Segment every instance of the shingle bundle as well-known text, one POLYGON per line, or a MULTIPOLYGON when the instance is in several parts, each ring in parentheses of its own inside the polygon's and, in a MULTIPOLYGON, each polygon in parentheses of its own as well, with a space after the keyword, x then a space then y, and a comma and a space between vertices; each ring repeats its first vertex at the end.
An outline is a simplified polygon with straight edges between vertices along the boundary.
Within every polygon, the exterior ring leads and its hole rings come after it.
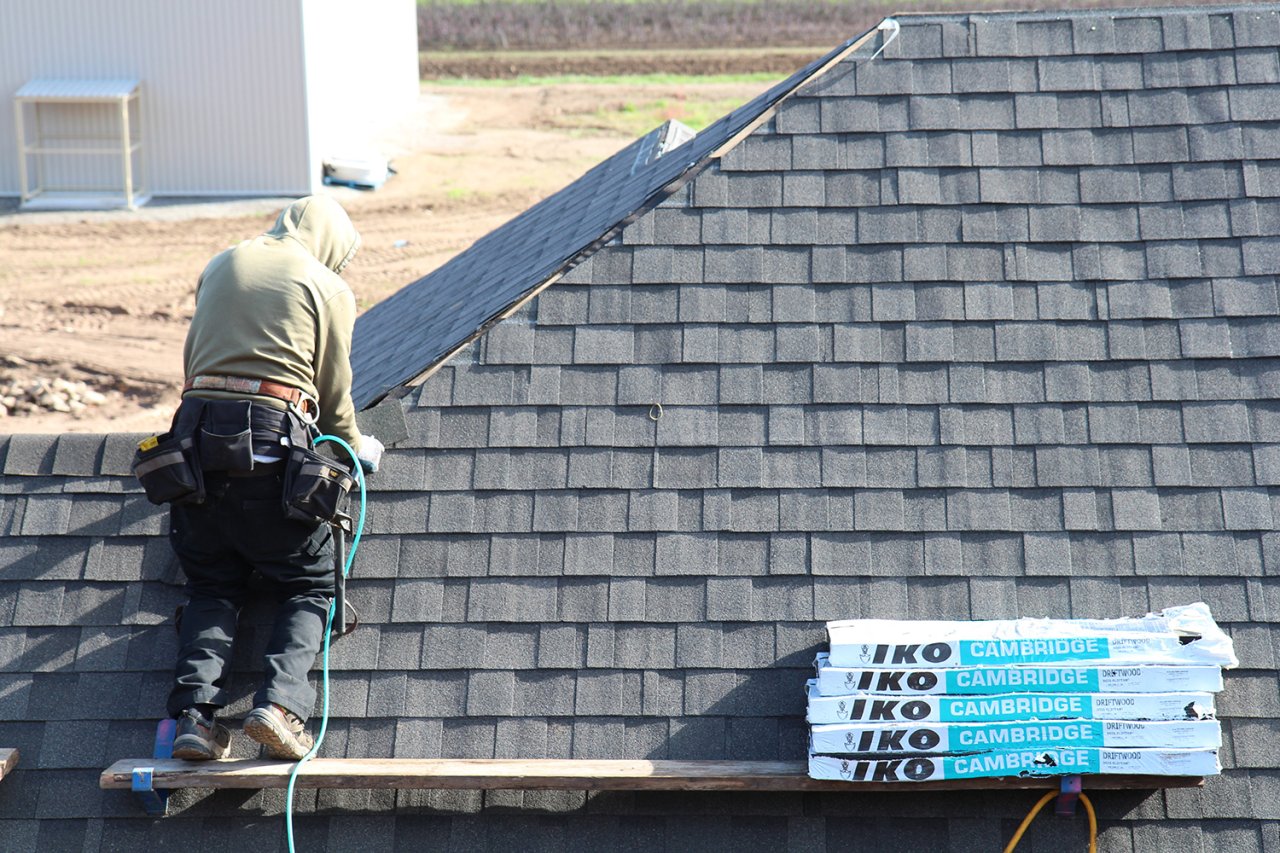
POLYGON ((830 651, 817 655, 817 677, 808 682, 808 720, 811 725, 809 775, 815 778, 881 782, 1078 774, 1209 775, 1218 773, 1217 750, 1222 740, 1212 695, 1223 688, 1221 669, 1237 665, 1231 639, 1215 623, 1206 604, 1197 603, 1135 618, 1104 620, 1030 619, 974 622, 854 620, 827 623, 830 651))

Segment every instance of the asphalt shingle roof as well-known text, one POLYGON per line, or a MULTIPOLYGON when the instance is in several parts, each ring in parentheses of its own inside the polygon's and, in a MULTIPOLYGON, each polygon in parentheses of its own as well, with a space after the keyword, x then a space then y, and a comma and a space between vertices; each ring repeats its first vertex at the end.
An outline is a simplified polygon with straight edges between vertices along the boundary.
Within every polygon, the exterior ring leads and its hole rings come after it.
MULTIPOLYGON (((402 398, 409 433, 372 481, 369 525, 350 589, 364 625, 335 647, 330 755, 718 758, 799 758, 804 750, 802 681, 828 618, 1105 617, 1204 599, 1235 638, 1242 663, 1222 693, 1224 773, 1196 791, 1100 793, 1101 849, 1271 849, 1277 845, 1280 594, 1280 367, 1275 260, 1280 8, 1263 6, 901 17, 901 35, 873 60, 877 39, 802 86, 742 142, 679 185, 691 157, 676 150, 633 177, 626 159, 611 161, 363 319, 355 354, 363 403, 419 373, 568 263, 565 275, 402 398), (495 262, 515 234, 549 248, 514 267, 495 262), (471 311, 449 309, 464 284, 487 294, 471 311)), ((10 437, 0 438, 0 741, 23 749, 23 767, 0 787, 0 835, 20 849, 117 849, 162 841, 278 845, 282 794, 179 793, 168 821, 144 821, 127 793, 98 791, 95 777, 107 759, 147 754, 175 649, 170 617, 181 596, 162 521, 127 476, 132 437, 10 437)), ((462 849, 540 848, 990 850, 1005 842, 1030 799, 959 792, 901 795, 561 794, 339 790, 299 794, 299 833, 308 848, 412 847, 429 837, 462 849)), ((232 680, 232 716, 247 712, 268 613, 252 607, 232 680)), ((1022 844, 1057 849, 1070 831, 1044 820, 1022 844)))

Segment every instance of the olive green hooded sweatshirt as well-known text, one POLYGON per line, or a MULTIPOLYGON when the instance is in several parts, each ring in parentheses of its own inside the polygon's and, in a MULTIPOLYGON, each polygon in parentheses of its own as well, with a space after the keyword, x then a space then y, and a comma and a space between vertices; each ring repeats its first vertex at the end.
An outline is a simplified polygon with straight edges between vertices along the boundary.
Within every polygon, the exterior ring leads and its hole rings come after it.
MULTIPOLYGON (((299 388, 319 401, 319 429, 344 439, 359 451, 359 437, 351 395, 350 349, 356 310, 354 294, 339 275, 355 254, 361 240, 344 209, 330 197, 314 196, 297 200, 282 211, 271 231, 216 255, 201 274, 196 293, 196 308, 183 351, 186 378, 202 375, 225 375, 263 379, 299 388)), ((201 390, 198 395, 213 398, 244 397, 235 393, 201 390)), ((281 409, 285 403, 271 397, 252 398, 281 409)))

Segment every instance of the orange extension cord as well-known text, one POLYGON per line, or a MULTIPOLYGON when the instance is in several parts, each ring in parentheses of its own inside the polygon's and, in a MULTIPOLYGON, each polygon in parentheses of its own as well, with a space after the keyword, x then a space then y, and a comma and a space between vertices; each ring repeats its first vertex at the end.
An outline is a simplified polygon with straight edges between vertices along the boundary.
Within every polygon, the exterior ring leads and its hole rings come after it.
MULTIPOLYGON (((1044 795, 1033 807, 1023 820, 1009 843, 1004 849, 1004 853, 1013 853, 1028 827, 1040 810, 1049 802, 1058 796, 1058 792, 1049 792, 1044 795)), ((1084 793, 1079 793, 1079 800, 1084 806, 1089 822, 1089 853, 1096 853, 1097 826, 1096 813, 1089 799, 1084 793)))

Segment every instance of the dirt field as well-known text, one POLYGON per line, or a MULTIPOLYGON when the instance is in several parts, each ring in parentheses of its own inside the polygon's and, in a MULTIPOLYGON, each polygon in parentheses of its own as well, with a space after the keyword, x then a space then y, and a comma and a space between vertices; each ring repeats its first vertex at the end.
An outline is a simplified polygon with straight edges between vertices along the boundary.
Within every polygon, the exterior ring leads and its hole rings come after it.
MULTIPOLYGON (((285 200, 259 200, 194 204, 156 203, 137 212, 15 214, 10 208, 0 216, 0 385, 43 377, 86 381, 108 400, 77 415, 48 412, 0 417, 0 432, 139 431, 164 428, 177 398, 182 376, 181 351, 199 272, 214 253, 268 228, 285 200)), ((432 270, 487 232, 570 181, 666 117, 682 117, 712 104, 728 109, 767 88, 768 83, 615 86, 425 87, 417 116, 398 132, 390 151, 399 174, 378 192, 335 191, 364 236, 364 248, 345 274, 363 309, 432 270)))

